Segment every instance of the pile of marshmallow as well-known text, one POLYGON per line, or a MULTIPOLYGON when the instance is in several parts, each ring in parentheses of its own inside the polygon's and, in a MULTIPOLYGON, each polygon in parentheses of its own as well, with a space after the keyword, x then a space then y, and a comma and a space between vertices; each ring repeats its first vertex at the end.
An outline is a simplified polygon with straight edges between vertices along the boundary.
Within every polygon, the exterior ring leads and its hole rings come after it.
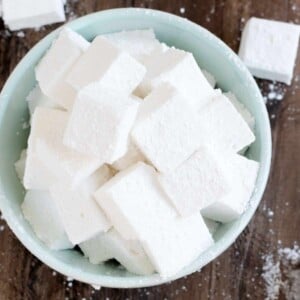
POLYGON ((200 69, 191 53, 160 43, 151 29, 122 32, 97 37, 90 43, 74 31, 64 28, 37 66, 35 72, 38 84, 29 95, 27 99, 31 115, 31 129, 27 148, 16 165, 16 170, 26 189, 26 195, 22 207, 23 212, 38 237, 51 249, 68 249, 78 245, 90 262, 96 265, 114 258, 129 271, 138 274, 149 274, 156 272, 165 277, 172 276, 189 264, 213 244, 212 232, 218 222, 229 222, 237 218, 245 211, 254 188, 259 164, 241 155, 254 140, 254 119, 246 108, 231 93, 223 94, 221 90, 214 89, 215 83, 213 76, 200 69))

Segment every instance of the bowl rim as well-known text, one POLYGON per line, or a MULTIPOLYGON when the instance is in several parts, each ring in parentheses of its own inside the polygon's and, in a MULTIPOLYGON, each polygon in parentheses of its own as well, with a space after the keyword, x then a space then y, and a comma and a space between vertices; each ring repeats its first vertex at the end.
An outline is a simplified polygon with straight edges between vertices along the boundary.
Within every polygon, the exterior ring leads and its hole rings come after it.
POLYGON ((240 71, 247 80, 261 102, 262 113, 265 125, 262 129, 265 142, 262 156, 264 157, 259 170, 260 182, 254 193, 256 200, 239 219, 238 227, 229 235, 220 239, 220 241, 212 246, 213 250, 208 251, 205 259, 197 258, 197 265, 192 264, 174 276, 165 278, 155 274, 149 276, 131 277, 112 276, 100 274, 95 275, 87 272, 80 272, 69 263, 63 262, 45 250, 33 244, 31 240, 13 217, 12 209, 5 204, 5 196, 0 179, 0 207, 4 218, 10 228, 21 242, 31 253, 48 266, 64 275, 89 284, 100 286, 118 288, 130 288, 147 287, 165 283, 177 279, 195 272, 213 260, 227 249, 237 238, 248 224, 255 212, 262 198, 266 186, 270 171, 272 151, 271 131, 269 119, 262 96, 254 79, 246 67, 232 50, 220 39, 203 27, 193 22, 179 16, 169 13, 151 9, 139 8, 115 8, 92 13, 79 18, 58 28, 47 35, 36 44, 22 59, 17 65, 6 81, 0 96, 0 119, 1 121, 7 106, 12 87, 12 82, 18 79, 19 72, 23 70, 30 61, 36 50, 50 44, 62 27, 66 25, 74 30, 79 30, 84 22, 92 23, 103 16, 108 17, 117 15, 121 18, 130 15, 139 15, 150 14, 154 18, 178 25, 191 33, 196 31, 208 37, 221 48, 224 53, 234 58, 234 64, 239 66, 240 71))

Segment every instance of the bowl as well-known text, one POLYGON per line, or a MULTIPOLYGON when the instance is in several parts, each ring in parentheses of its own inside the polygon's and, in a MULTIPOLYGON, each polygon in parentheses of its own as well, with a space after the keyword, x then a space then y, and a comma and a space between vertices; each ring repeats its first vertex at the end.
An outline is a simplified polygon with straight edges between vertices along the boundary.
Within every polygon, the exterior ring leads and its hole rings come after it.
POLYGON ((158 11, 146 9, 125 8, 102 11, 85 16, 67 24, 90 41, 97 35, 124 30, 153 28, 159 40, 168 44, 192 52, 199 65, 214 75, 217 80, 218 86, 225 91, 232 91, 254 116, 256 121, 256 140, 247 153, 249 157, 260 162, 260 168, 255 189, 246 212, 236 221, 220 226, 215 235, 215 244, 179 273, 170 278, 162 278, 157 274, 146 276, 135 275, 109 264, 93 265, 76 250, 54 251, 47 248, 36 236, 27 222, 23 217, 20 207, 24 196, 24 191, 14 169, 14 163, 18 158, 22 149, 26 147, 29 130, 24 128, 24 122, 29 119, 25 98, 35 84, 34 67, 57 35, 59 29, 48 35, 32 48, 17 66, 8 79, 1 93, 0 102, 0 209, 10 228, 26 248, 34 255, 53 269, 65 275, 86 283, 108 287, 124 288, 143 287, 157 285, 192 273, 200 269, 226 250, 236 239, 249 222, 255 211, 262 197, 269 175, 271 155, 271 137, 269 120, 263 99, 253 78, 247 69, 233 51, 214 35, 200 26, 178 16, 158 11))

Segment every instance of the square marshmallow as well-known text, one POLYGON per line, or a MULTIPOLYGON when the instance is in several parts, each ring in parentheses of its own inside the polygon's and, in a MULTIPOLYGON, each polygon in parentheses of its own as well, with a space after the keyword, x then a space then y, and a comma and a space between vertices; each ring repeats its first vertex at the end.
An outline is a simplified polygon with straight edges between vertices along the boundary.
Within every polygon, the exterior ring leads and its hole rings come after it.
POLYGON ((28 221, 32 227, 38 238, 44 242, 50 249, 56 250, 73 248, 72 244, 69 240, 65 232, 63 224, 61 220, 55 203, 48 192, 44 191, 32 190, 27 190, 24 201, 22 204, 22 211, 24 216, 28 221))
POLYGON ((255 188, 255 186, 259 165, 256 161, 250 160, 242 156, 235 154, 227 156, 224 160, 225 165, 224 168, 232 171, 228 171, 231 178, 231 192, 224 197, 219 199, 214 199, 214 202, 200 211, 202 215, 210 219, 224 223, 229 222, 239 217, 246 209, 252 194, 255 188))
POLYGON ((181 94, 185 96, 186 102, 190 103, 197 108, 199 108, 208 102, 210 97, 213 93, 213 89, 201 71, 192 54, 184 51, 173 48, 169 48, 167 51, 163 52, 159 55, 156 55, 143 62, 147 70, 146 76, 138 88, 139 92, 146 96, 154 89, 163 82, 167 82, 176 87, 181 94))
POLYGON ((112 229, 106 233, 102 233, 91 239, 79 245, 85 256, 88 257, 90 262, 94 264, 98 264, 107 260, 114 258, 121 264, 130 272, 141 275, 147 275, 152 274, 154 270, 142 246, 138 241, 134 240, 127 240, 123 239, 117 231, 112 229))
POLYGON ((210 103, 208 104, 199 111, 199 117, 203 130, 201 137, 202 145, 208 144, 217 149, 225 151, 232 151, 237 152, 250 145, 255 140, 255 136, 244 119, 227 97, 221 94, 217 93, 211 99, 210 103))
POLYGON ((58 208, 59 213, 70 241, 75 245, 83 242, 102 232, 106 232, 110 228, 110 224, 100 207, 97 204, 92 194, 106 181, 110 178, 110 172, 107 166, 104 166, 97 171, 83 182, 81 184, 77 189, 60 182, 50 187, 50 193, 58 208))
POLYGON ((296 25, 288 23, 262 19, 253 17, 247 22, 243 32, 239 52, 240 57, 253 75, 259 78, 280 81, 290 85, 293 75, 293 71, 297 55, 300 27, 296 25))
POLYGON ((216 80, 215 78, 212 74, 207 71, 203 69, 201 70, 204 76, 211 86, 213 88, 215 88, 216 84, 216 80))
POLYGON ((104 35, 104 37, 108 39, 112 44, 121 50, 126 52, 136 59, 140 61, 146 56, 148 56, 154 49, 160 45, 159 41, 155 37, 153 29, 146 29, 142 30, 123 31, 104 35))
POLYGON ((65 15, 62 0, 21 0, 2 0, 3 12, 3 18, 5 23, 9 28, 11 30, 18 30, 24 28, 33 28, 40 27, 44 25, 49 24, 65 21, 65 15))
POLYGON ((129 133, 135 120, 139 104, 132 96, 125 95, 103 88, 98 84, 93 84, 85 88, 78 94, 73 107, 64 136, 64 144, 73 149, 85 154, 94 155, 102 159, 104 162, 111 163, 123 156, 127 151, 129 139, 129 133))
POLYGON ((231 190, 231 186, 226 174, 231 170, 224 170, 222 163, 218 157, 218 153, 216 153, 209 148, 205 147, 200 147, 193 155, 172 172, 168 174, 159 174, 159 181, 166 194, 181 215, 186 216, 191 215, 203 208, 204 208, 227 195, 231 190))
POLYGON ((66 82, 66 77, 71 68, 83 53, 89 47, 90 43, 77 33, 68 28, 63 28, 57 39, 52 44, 49 50, 36 67, 36 77, 43 92, 46 95, 61 106, 67 109, 71 108, 76 95, 76 91, 70 84, 66 82))
POLYGON ((152 93, 146 97, 141 105, 137 120, 132 132, 132 136, 133 142, 137 145, 139 149, 152 164, 161 172, 169 172, 173 170, 193 153, 199 146, 201 141, 202 127, 201 121, 196 111, 187 103, 186 99, 171 85, 165 83, 154 89, 152 93))
POLYGON ((145 67, 125 52, 121 51, 106 39, 98 35, 93 41, 88 49, 72 68, 68 76, 67 80, 75 89, 80 90, 91 83, 95 82, 99 82, 104 86, 121 94, 128 95, 135 89, 142 80, 146 72, 145 67))
MULTIPOLYGON (((63 111, 52 109, 38 107, 35 112, 32 119, 31 131, 28 144, 28 159, 26 165, 24 180, 25 187, 35 189, 34 182, 28 187, 26 185, 27 179, 29 180, 35 173, 30 171, 38 166, 49 171, 39 174, 36 171, 36 177, 41 176, 42 177, 49 173, 53 176, 74 185, 79 183, 86 178, 104 163, 98 158, 84 155, 73 150, 63 145, 63 134, 67 125, 68 113, 63 111)), ((47 188, 54 182, 47 182, 46 188, 47 188)))
POLYGON ((183 267, 194 259, 203 251, 212 244, 212 240, 207 228, 202 219, 199 213, 187 218, 178 217, 174 209, 160 188, 157 179, 157 174, 153 168, 143 163, 137 163, 137 164, 119 173, 99 189, 95 194, 98 203, 104 210, 112 222, 113 225, 123 238, 128 239, 136 239, 140 240, 147 254, 157 271, 163 276, 170 276, 175 274, 183 267))
POLYGON ((27 96, 26 100, 28 104, 30 115, 32 116, 36 108, 37 107, 41 106, 42 107, 55 108, 59 109, 60 107, 59 105, 44 94, 43 93, 40 88, 39 85, 36 85, 27 96))
POLYGON ((167 199, 164 194, 158 183, 155 170, 151 167, 141 162, 140 162, 123 171, 121 171, 105 184, 95 193, 95 197, 98 203, 103 209, 111 221, 118 232, 126 239, 142 239, 159 224, 175 217, 176 212, 167 199))

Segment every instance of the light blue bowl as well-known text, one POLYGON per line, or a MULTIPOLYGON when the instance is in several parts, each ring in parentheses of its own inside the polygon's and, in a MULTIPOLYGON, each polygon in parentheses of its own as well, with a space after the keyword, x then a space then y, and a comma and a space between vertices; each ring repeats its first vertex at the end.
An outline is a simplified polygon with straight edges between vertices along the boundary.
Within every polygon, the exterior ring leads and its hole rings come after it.
POLYGON ((257 86, 251 75, 236 55, 220 40, 205 29, 185 19, 162 12, 144 9, 115 9, 96 13, 77 19, 67 25, 91 41, 96 35, 123 30, 153 28, 159 40, 182 49, 192 52, 201 67, 212 73, 216 78, 219 86, 225 91, 233 91, 256 118, 256 141, 251 147, 248 153, 250 157, 260 162, 260 169, 255 189, 249 208, 238 220, 220 227, 215 236, 216 243, 209 250, 202 254, 192 263, 174 277, 165 279, 156 274, 148 276, 137 276, 110 265, 95 266, 77 252, 72 250, 64 251, 51 251, 42 243, 37 238, 29 225, 22 216, 20 205, 23 199, 24 191, 14 171, 14 162, 18 159, 21 150, 25 148, 29 130, 22 129, 23 122, 28 119, 28 113, 25 101, 26 96, 35 84, 34 67, 57 35, 57 30, 50 34, 38 43, 22 60, 15 69, 7 81, 2 91, 0 101, 0 208, 9 226, 26 248, 47 265, 61 273, 83 282, 108 287, 128 288, 152 286, 184 276, 198 270, 218 256, 232 244, 249 222, 255 211, 262 197, 267 181, 270 168, 271 152, 271 138, 269 121, 264 102, 257 86))

